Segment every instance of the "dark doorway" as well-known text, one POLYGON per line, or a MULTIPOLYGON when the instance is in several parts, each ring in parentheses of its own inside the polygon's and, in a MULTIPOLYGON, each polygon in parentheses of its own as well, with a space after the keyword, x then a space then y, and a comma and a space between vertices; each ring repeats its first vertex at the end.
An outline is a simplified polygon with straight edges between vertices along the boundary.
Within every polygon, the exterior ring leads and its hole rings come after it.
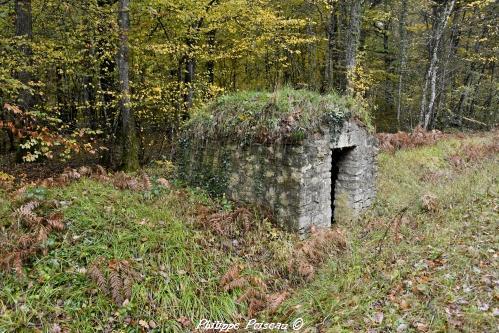
POLYGON ((345 158, 355 147, 345 147, 341 148, 332 149, 332 158, 331 181, 331 199, 332 219, 331 223, 335 223, 335 209, 336 187, 341 165, 345 158))

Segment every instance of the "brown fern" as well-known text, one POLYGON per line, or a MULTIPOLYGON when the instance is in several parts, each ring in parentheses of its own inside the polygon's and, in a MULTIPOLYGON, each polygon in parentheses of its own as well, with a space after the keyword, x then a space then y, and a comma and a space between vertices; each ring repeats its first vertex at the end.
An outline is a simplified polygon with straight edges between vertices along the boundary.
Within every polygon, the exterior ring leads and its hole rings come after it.
POLYGON ((46 227, 42 226, 40 226, 37 233, 36 240, 38 243, 42 243, 46 241, 48 238, 49 231, 46 227))
POLYGON ((14 215, 20 220, 27 225, 31 225, 31 226, 39 224, 42 220, 41 218, 34 213, 34 210, 41 204, 37 201, 30 201, 19 208, 15 210, 14 215))
POLYGON ((87 272, 91 279, 98 284, 100 290, 104 292, 105 295, 110 296, 114 303, 119 306, 122 306, 124 301, 131 298, 133 284, 141 278, 140 274, 133 269, 128 261, 115 259, 109 260, 106 264, 101 257, 90 265, 87 272), (107 272, 107 278, 105 273, 105 272, 107 272))
POLYGON ((287 292, 279 292, 267 296, 267 309, 268 307, 270 313, 274 313, 277 309, 284 301, 289 295, 289 293, 287 292))
POLYGON ((36 201, 30 201, 15 210, 13 215, 18 219, 20 223, 14 224, 6 231, 5 236, 0 249, 0 257, 3 258, 0 262, 0 268, 9 269, 14 268, 18 274, 22 273, 22 269, 23 263, 27 261, 33 256, 40 254, 45 255, 49 252, 45 244, 51 232, 62 230, 64 226, 63 222, 63 215, 60 213, 53 214, 48 218, 36 215, 35 209, 40 206, 40 202, 36 201))
POLYGON ((18 276, 24 276, 23 265, 22 259, 20 253, 16 253, 13 258, 12 263, 15 270, 18 276))
POLYGON ((235 280, 240 277, 240 274, 244 267, 240 264, 236 264, 231 267, 222 277, 220 281, 220 286, 224 287, 226 285, 232 281, 235 280))
POLYGON ((84 166, 80 166, 82 167, 78 168, 78 172, 81 176, 86 177, 91 175, 92 174, 92 170, 88 167, 84 166))
POLYGON ((339 229, 312 228, 310 234, 309 238, 299 243, 297 247, 294 249, 293 254, 288 264, 289 273, 294 274, 303 279, 308 280, 312 279, 315 274, 317 268, 321 266, 327 257, 342 251, 346 248, 345 237, 339 229))
POLYGON ((150 191, 152 187, 152 185, 151 181, 149 177, 146 173, 142 172, 140 177, 141 181, 141 183, 143 190, 148 191, 150 191))
POLYGON ((47 225, 48 225, 53 229, 58 231, 62 231, 64 228, 65 227, 63 222, 64 218, 63 214, 59 212, 53 214, 49 217, 46 220, 47 225))
POLYGON ((256 299, 252 299, 250 302, 248 309, 248 317, 251 318, 255 316, 256 314, 264 309, 265 309, 266 304, 264 301, 256 299))
POLYGON ((96 264, 91 264, 93 265, 90 265, 87 271, 87 273, 92 280, 96 283, 98 287, 103 293, 107 295, 109 292, 107 281, 104 274, 103 273, 96 264))
POLYGON ((251 301, 251 300, 256 299, 263 301, 266 300, 267 296, 263 292, 258 290, 254 288, 248 288, 237 300, 239 303, 251 301))
POLYGON ((97 165, 96 164, 94 173, 99 176, 106 176, 108 175, 106 170, 105 169, 105 168, 100 165, 97 165))
POLYGON ((133 279, 129 276, 125 276, 123 280, 123 292, 124 298, 130 300, 132 292, 133 284, 134 283, 133 279))
POLYGON ((240 277, 228 283, 224 286, 224 290, 226 291, 230 291, 238 288, 241 289, 249 285, 249 284, 248 280, 244 277, 240 277))
POLYGON ((260 277, 254 276, 253 275, 249 277, 249 283, 254 287, 266 292, 268 289, 267 285, 266 284, 260 277))
POLYGON ((120 306, 122 305, 124 300, 122 294, 123 286, 123 282, 118 272, 114 270, 111 270, 109 274, 109 283, 111 291, 112 298, 115 303, 116 304, 120 306))

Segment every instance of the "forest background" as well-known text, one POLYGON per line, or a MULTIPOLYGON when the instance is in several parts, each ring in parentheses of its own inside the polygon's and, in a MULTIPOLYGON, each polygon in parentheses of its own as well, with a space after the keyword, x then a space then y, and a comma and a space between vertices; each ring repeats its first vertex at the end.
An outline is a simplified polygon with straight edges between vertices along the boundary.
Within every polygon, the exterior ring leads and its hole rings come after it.
POLYGON ((196 111, 221 94, 244 90, 276 90, 283 87, 353 95, 369 110, 378 131, 412 130, 418 125, 426 129, 451 127, 485 129, 495 126, 498 120, 497 71, 499 3, 493 0, 441 0, 437 1, 389 0, 173 0, 121 1, 1 0, 0 5, 0 148, 0 154, 13 153, 18 160, 33 161, 56 157, 66 159, 76 152, 91 152, 107 165, 133 169, 161 156, 168 156, 179 129, 196 111))

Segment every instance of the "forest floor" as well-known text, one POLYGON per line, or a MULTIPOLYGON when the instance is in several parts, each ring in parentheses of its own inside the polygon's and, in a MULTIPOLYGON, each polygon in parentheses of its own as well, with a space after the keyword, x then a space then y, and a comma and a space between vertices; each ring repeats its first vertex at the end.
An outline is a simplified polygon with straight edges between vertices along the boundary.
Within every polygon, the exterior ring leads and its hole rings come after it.
POLYGON ((306 241, 273 225, 265 213, 256 208, 236 207, 226 199, 210 199, 202 190, 184 187, 168 177, 165 166, 150 168, 136 175, 110 174, 99 168, 70 169, 59 176, 17 189, 6 174, 0 173, 5 189, 0 191, 0 312, 0 332, 190 331, 203 319, 245 323, 251 317, 260 321, 290 323, 300 317, 305 322, 302 331, 319 332, 444 332, 448 331, 489 332, 498 330, 499 306, 498 246, 499 196, 499 134, 494 132, 446 137, 432 145, 379 154, 378 202, 359 220, 341 219, 332 230, 317 230, 306 241))

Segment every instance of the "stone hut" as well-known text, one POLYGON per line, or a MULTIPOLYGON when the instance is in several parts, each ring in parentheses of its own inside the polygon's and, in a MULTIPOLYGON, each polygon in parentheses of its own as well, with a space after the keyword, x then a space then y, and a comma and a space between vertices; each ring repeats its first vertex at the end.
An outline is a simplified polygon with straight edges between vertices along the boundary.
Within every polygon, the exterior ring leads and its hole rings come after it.
POLYGON ((323 96, 310 92, 286 90, 275 93, 244 93, 225 97, 210 106, 188 124, 179 149, 180 176, 192 185, 204 187, 214 195, 223 195, 237 202, 262 206, 270 210, 278 223, 291 230, 302 232, 313 226, 329 227, 337 214, 346 210, 334 209, 345 204, 354 215, 359 213, 372 204, 376 191, 375 186, 377 141, 364 124, 358 120, 359 106, 350 100, 336 96, 323 96))

